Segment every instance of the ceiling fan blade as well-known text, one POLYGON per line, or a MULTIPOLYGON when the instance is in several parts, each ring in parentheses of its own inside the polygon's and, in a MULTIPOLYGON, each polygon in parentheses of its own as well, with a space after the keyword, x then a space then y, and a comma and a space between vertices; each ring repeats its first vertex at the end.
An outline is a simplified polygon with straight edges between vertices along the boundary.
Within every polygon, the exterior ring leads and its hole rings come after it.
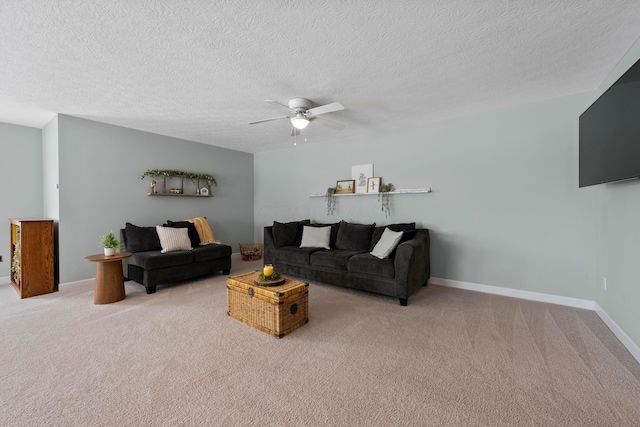
POLYGON ((300 135, 300 130, 296 128, 293 126, 292 125, 291 137, 300 135))
POLYGON ((288 110, 292 110, 289 107, 289 106, 283 104, 277 101, 273 100, 265 100, 265 102, 276 104, 285 108, 288 110))
POLYGON ((251 124, 256 124, 271 121, 283 119, 287 119, 290 117, 286 116, 282 116, 282 117, 271 118, 267 119, 250 122, 248 123, 251 124))
POLYGON ((317 123, 334 129, 341 130, 345 128, 345 125, 342 124, 325 118, 314 118, 312 122, 317 123))
POLYGON ((338 102, 332 103, 317 107, 307 110, 307 114, 311 116, 315 116, 345 109, 345 108, 342 104, 338 102))

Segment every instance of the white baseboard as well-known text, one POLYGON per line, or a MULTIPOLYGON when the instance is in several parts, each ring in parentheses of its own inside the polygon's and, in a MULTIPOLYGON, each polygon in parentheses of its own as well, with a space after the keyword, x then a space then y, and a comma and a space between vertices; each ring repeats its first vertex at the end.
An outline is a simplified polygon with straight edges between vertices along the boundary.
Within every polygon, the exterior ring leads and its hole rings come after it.
POLYGON ((5 277, 0 277, 0 285, 9 284, 10 284, 10 276, 3 276, 5 277))
POLYGON ((640 363, 640 348, 610 317, 595 301, 574 298, 521 290, 479 284, 432 277, 429 281, 429 284, 498 295, 561 305, 590 310, 595 311, 598 315, 636 360, 640 363))
POLYGON ((62 286, 77 284, 82 284, 89 285, 93 286, 95 283, 95 278, 91 278, 89 279, 83 279, 75 281, 62 283, 59 283, 59 287, 62 286))
POLYGON ((444 286, 461 289, 499 295, 510 297, 549 303, 591 310, 595 310, 595 305, 594 301, 534 292, 473 283, 432 277, 429 282, 435 285, 444 286))
POLYGON ((634 343, 631 339, 614 320, 610 318, 608 314, 604 311, 600 305, 594 302, 595 306, 595 311, 602 320, 627 349, 640 364, 640 347, 634 343))

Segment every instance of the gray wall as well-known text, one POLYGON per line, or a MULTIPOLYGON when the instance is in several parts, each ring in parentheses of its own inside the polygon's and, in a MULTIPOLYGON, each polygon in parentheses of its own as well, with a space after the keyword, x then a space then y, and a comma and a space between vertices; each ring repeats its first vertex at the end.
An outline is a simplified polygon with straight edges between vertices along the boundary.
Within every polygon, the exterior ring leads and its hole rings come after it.
POLYGON ((84 256, 101 252, 98 236, 112 230, 117 233, 127 221, 137 225, 157 225, 167 221, 203 216, 207 217, 217 239, 233 247, 234 252, 238 252, 238 243, 252 242, 253 236, 253 155, 221 148, 72 117, 60 115, 58 119, 59 138, 59 203, 60 207, 59 240, 60 283, 95 277, 95 265, 84 261, 84 256), (148 197, 150 179, 140 180, 140 174, 149 169, 168 169, 210 173, 216 178, 219 187, 213 187, 214 198, 148 197))
POLYGON ((0 265, 0 283, 9 283, 10 269, 10 233, 9 218, 42 218, 43 214, 41 130, 33 128, 0 123, 0 180, 2 184, 2 200, 0 204, 0 253, 3 257, 3 261, 0 265))
POLYGON ((58 152, 59 148, 58 139, 58 116, 56 115, 42 130, 43 171, 43 199, 44 217, 59 221, 59 197, 57 185, 58 185, 59 163, 58 152))
MULTIPOLYGON (((596 203, 597 222, 593 225, 593 233, 597 236, 596 248, 598 256, 597 271, 593 280, 596 284, 596 301, 605 311, 627 334, 640 347, 640 180, 636 180, 600 185, 593 188, 597 192, 591 195, 596 203), (603 290, 602 281, 603 276, 607 278, 607 290, 603 290)), ((624 72, 640 59, 640 39, 619 63, 589 100, 593 101, 618 79, 624 72)), ((637 140, 640 144, 640 135, 637 140)))
POLYGON ((58 115, 49 121, 42 130, 43 184, 43 206, 44 218, 54 219, 54 251, 55 255, 54 260, 54 276, 56 285, 60 283, 59 266, 59 241, 58 226, 60 217, 59 206, 58 180, 59 166, 59 160, 58 153, 59 149, 58 138, 58 115))

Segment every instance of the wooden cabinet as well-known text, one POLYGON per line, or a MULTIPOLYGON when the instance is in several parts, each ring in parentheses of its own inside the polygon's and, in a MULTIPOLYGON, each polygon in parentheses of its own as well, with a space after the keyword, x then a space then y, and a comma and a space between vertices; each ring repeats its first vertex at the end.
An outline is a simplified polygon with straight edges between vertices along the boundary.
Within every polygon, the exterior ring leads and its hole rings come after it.
POLYGON ((10 225, 11 283, 19 294, 20 298, 24 298, 54 292, 55 288, 54 267, 54 239, 53 220, 39 219, 10 219, 10 225))

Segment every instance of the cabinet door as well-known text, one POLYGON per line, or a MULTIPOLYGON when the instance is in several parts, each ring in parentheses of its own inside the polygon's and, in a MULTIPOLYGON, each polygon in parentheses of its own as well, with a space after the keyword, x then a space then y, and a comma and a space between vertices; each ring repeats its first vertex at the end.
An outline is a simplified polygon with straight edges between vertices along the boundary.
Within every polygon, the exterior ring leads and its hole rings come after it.
POLYGON ((12 257, 16 254, 15 247, 19 247, 19 275, 13 274, 17 280, 12 280, 14 286, 19 293, 21 298, 24 298, 54 292, 55 283, 54 276, 54 253, 53 220, 22 220, 12 224, 12 239, 14 234, 13 226, 15 226, 15 243, 13 247, 12 257))

